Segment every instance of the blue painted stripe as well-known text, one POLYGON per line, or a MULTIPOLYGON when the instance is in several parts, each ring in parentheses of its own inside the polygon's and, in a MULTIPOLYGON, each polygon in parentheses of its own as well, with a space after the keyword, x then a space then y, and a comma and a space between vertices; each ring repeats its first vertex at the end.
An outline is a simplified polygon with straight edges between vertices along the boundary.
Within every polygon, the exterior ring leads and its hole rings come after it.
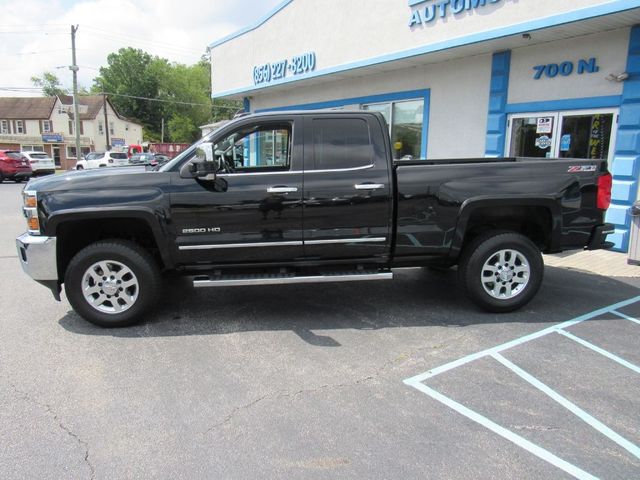
POLYGON ((251 103, 249 98, 248 97, 244 97, 243 100, 243 104, 244 112, 245 112, 249 113, 251 110, 251 103))
POLYGON ((615 244, 614 249, 625 252, 628 250, 631 219, 626 213, 636 198, 638 189, 638 176, 640 172, 640 26, 635 26, 631 30, 626 71, 630 77, 625 81, 622 94, 618 130, 612 172, 615 186, 620 184, 620 188, 616 188, 612 197, 612 203, 606 218, 608 222, 615 224, 617 234, 611 237, 615 244), (619 196, 620 191, 626 192, 619 196))
POLYGON ((379 94, 359 97, 355 97, 303 104, 285 106, 256 110, 256 113, 267 112, 289 111, 312 110, 318 110, 343 107, 349 105, 358 105, 400 101, 406 100, 423 99, 424 103, 423 118, 423 127, 421 135, 421 157, 426 159, 428 150, 428 138, 430 111, 430 89, 417 90, 379 94))
POLYGON ((214 48, 223 44, 233 39, 243 35, 258 28, 269 20, 292 2, 294 0, 285 0, 264 16, 262 17, 256 22, 240 30, 211 43, 208 48, 214 48))
POLYGON ((612 353, 605 350, 587 341, 568 332, 564 330, 559 330, 556 332, 578 343, 595 352, 600 354, 629 369, 635 372, 640 374, 640 367, 633 364, 612 353))
POLYGON ((623 98, 619 95, 613 95, 611 96, 588 97, 580 98, 556 100, 506 104, 506 113, 521 113, 551 111, 601 108, 619 107, 623 98))
POLYGON ((637 458, 640 458, 640 447, 639 447, 617 433, 576 405, 527 372, 498 353, 491 356, 492 357, 534 387, 558 403, 593 428, 619 445, 637 458))
POLYGON ((486 417, 472 410, 429 387, 419 382, 410 382, 406 380, 404 382, 464 416, 499 435, 507 440, 524 449, 541 459, 564 471, 575 478, 582 480, 596 480, 596 477, 574 465, 558 457, 550 452, 494 422, 486 417))
POLYGON ((467 356, 407 379, 404 383, 413 385, 440 374, 484 357, 498 353, 523 344, 555 332, 562 332, 564 328, 567 328, 593 318, 633 304, 640 301, 640 296, 638 296, 585 314, 568 321, 555 325, 497 346, 467 356))
POLYGON ((506 139, 506 128, 507 124, 506 109, 508 99, 511 58, 511 51, 494 53, 492 60, 492 68, 490 85, 485 153, 486 157, 494 158, 504 156, 504 151, 506 139))
POLYGON ((610 312, 624 319, 628 320, 637 324, 640 324, 640 320, 637 319, 629 316, 625 314, 614 310, 614 311, 610 312))
MULTIPOLYGON (((572 11, 535 20, 477 33, 440 42, 430 43, 416 48, 375 57, 363 61, 353 62, 308 73, 259 86, 249 86, 216 93, 213 97, 223 97, 261 90, 273 85, 286 84, 369 66, 377 65, 398 60, 432 53, 524 33, 528 33, 539 30, 621 12, 639 7, 638 0, 614 0, 604 4, 578 9, 572 11)), ((220 41, 225 41, 257 28, 257 25, 220 41)), ((284 8, 290 1, 280 5, 280 9, 284 8)), ((221 44, 218 42, 210 46, 213 47, 221 44)))

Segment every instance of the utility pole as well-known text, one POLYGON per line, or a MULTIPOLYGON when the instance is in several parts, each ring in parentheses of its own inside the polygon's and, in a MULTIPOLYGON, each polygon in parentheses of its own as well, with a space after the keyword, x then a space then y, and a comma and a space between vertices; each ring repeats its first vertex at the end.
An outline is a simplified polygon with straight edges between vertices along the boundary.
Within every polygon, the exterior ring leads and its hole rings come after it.
POLYGON ((72 55, 72 64, 69 68, 73 73, 73 98, 74 120, 75 145, 76 147, 76 159, 81 160, 80 133, 80 124, 78 100, 78 90, 77 73, 79 69, 76 60, 76 51, 75 36, 78 29, 78 24, 74 27, 72 24, 71 29, 72 55))
POLYGON ((106 94, 104 90, 104 84, 102 81, 102 88, 103 104, 104 120, 105 126, 104 124, 106 139, 106 150, 104 151, 109 151, 111 148, 110 142, 109 129, 107 113, 107 109, 106 94))
POLYGON ((161 143, 164 143, 164 117, 162 117, 161 122, 161 143))

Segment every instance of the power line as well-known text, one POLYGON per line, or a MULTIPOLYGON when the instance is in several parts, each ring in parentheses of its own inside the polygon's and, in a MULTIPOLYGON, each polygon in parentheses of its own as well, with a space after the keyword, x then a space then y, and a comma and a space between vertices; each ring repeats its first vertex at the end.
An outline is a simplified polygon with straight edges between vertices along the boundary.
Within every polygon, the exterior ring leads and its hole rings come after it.
POLYGON ((36 52, 38 51, 30 52, 26 52, 11 54, 3 54, 6 56, 17 56, 38 55, 45 54, 64 51, 68 51, 71 49, 69 48, 63 48, 65 49, 60 49, 44 51, 36 52))
POLYGON ((129 98, 143 100, 159 102, 190 106, 203 106, 210 107, 214 106, 217 108, 226 108, 234 110, 238 109, 235 107, 218 106, 211 103, 207 104, 201 103, 187 102, 183 102, 175 100, 170 100, 153 98, 138 96, 111 93, 107 92, 100 92, 101 96, 103 94, 109 96, 129 98))
MULTIPOLYGON (((147 43, 151 43, 155 45, 165 46, 170 49, 181 50, 187 52, 191 52, 195 53, 196 51, 197 50, 187 47, 176 46, 175 44, 166 42, 152 40, 145 38, 111 31, 92 26, 88 29, 98 32, 102 32, 103 34, 115 36, 122 38, 126 38, 135 40, 147 43)), ((196 52, 200 53, 200 50, 196 52)))
MULTIPOLYGON (((143 41, 137 40, 133 42, 129 39, 124 38, 116 35, 107 34, 100 32, 94 31, 91 29, 95 35, 114 40, 117 40, 130 43, 134 47, 136 42, 145 49, 149 48, 153 46, 158 47, 156 43, 152 41, 143 41)), ((184 58, 188 58, 192 59, 197 56, 202 54, 195 53, 195 51, 190 51, 180 50, 173 47, 163 47, 161 48, 171 55, 184 58)))

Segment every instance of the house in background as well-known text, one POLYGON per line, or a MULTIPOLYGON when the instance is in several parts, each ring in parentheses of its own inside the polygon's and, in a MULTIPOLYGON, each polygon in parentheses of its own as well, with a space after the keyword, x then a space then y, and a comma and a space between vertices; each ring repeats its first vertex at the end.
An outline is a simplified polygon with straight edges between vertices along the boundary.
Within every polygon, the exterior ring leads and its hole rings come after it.
MULTIPOLYGON (((72 169, 77 161, 76 153, 73 111, 73 100, 71 96, 58 97, 8 97, 0 98, 0 149, 44 151, 54 158, 57 168, 72 169)), ((80 96, 79 101, 81 151, 83 154, 97 150, 101 151, 126 145, 142 143, 142 126, 119 115, 107 97, 104 101, 102 96, 80 96), (105 122, 104 107, 105 103, 107 113, 105 122)))

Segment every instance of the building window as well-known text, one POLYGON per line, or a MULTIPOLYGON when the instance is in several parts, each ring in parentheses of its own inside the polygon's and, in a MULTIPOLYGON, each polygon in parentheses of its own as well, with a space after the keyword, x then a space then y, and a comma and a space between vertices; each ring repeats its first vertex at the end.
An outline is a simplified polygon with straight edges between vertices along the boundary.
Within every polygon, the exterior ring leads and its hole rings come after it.
MULTIPOLYGON (((74 146, 67 146, 67 158, 75 159, 76 157, 76 147, 74 146)), ((90 147, 81 147, 81 153, 84 157, 85 156, 91 152, 91 151, 90 147)))
POLYGON ((382 113, 389 126, 390 133, 394 155, 395 159, 420 159, 425 153, 421 151, 422 139, 422 134, 424 122, 424 100, 408 100, 406 101, 362 105, 363 110, 376 111, 382 113))
POLYGON ((68 123, 69 129, 69 134, 72 135, 74 134, 74 122, 71 120, 70 119, 68 123))
POLYGON ((15 127, 16 125, 16 134, 24 134, 25 132, 24 122, 21 120, 16 120, 15 127))
POLYGON ((0 123, 0 134, 8 134, 9 132, 9 122, 6 120, 1 120, 0 123))
POLYGON ((115 122, 109 122, 109 129, 110 135, 114 135, 115 134, 114 123, 115 122))
POLYGON ((99 121, 98 124, 98 134, 100 135, 104 135, 104 125, 102 121, 99 121))
POLYGON ((21 147, 21 151, 26 152, 31 151, 40 152, 44 152, 44 146, 42 145, 24 145, 21 147))
POLYGON ((82 121, 79 122, 80 130, 80 135, 84 135, 84 122, 82 121))
POLYGON ((43 128, 43 133, 51 133, 52 131, 52 122, 49 120, 44 120, 42 124, 43 128))

